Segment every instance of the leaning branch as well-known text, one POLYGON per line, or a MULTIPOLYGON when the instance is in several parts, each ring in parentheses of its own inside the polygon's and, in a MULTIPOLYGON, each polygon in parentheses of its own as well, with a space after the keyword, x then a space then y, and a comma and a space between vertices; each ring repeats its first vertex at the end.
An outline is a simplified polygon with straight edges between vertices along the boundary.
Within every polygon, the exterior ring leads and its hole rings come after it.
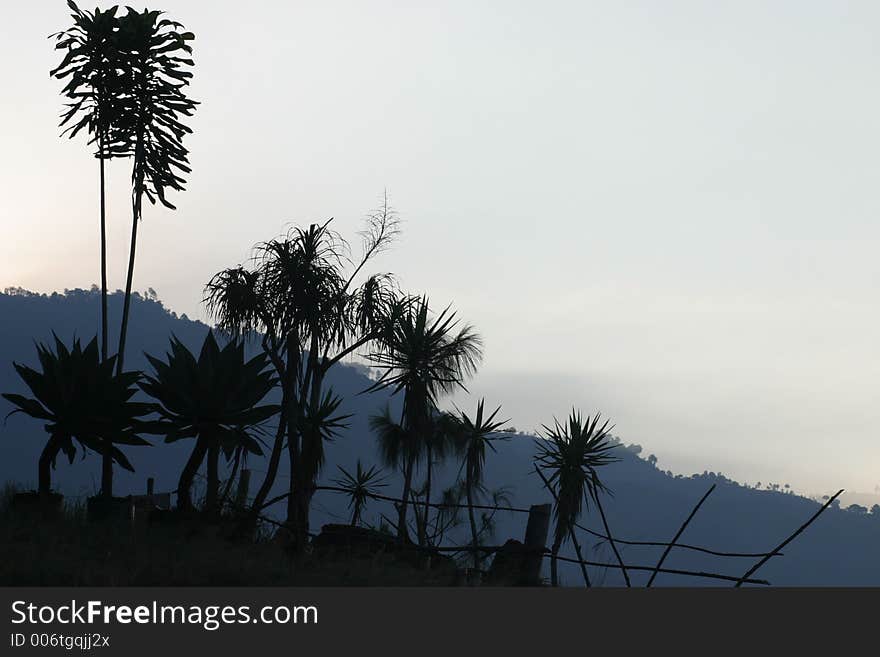
POLYGON ((662 565, 670 551, 704 502, 716 487, 714 483, 699 501, 679 529, 672 540, 667 546, 658 562, 655 570, 652 574, 647 583, 646 587, 651 587, 654 580, 659 569, 662 565))
POLYGON ((753 574, 761 567, 775 554, 793 540, 820 516, 845 490, 841 489, 832 497, 805 523, 770 553, 758 562, 741 577, 736 582, 735 587, 740 587, 743 583, 747 583, 747 578, 753 574))

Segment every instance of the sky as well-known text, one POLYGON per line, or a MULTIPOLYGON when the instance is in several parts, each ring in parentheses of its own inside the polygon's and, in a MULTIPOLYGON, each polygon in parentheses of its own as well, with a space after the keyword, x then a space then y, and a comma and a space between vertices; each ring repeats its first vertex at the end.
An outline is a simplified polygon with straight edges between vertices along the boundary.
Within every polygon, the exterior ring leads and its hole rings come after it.
MULTIPOLYGON (((405 290, 427 293, 438 308, 451 304, 486 340, 485 360, 469 391, 446 401, 467 408, 483 396, 520 430, 533 430, 574 408, 610 417, 620 438, 658 456, 658 467, 684 473, 714 471, 744 482, 789 483, 798 491, 871 490, 880 482, 878 309, 880 176, 879 4, 872 2, 515 2, 337 2, 164 0, 157 6, 196 33, 192 96, 201 102, 188 140, 193 170, 185 193, 175 195, 176 212, 147 207, 139 233, 134 289, 154 288, 170 309, 203 319, 202 287, 214 272, 247 260, 253 245, 298 224, 327 220, 354 241, 362 220, 387 191, 403 222, 403 234, 373 269, 395 272, 405 290)), ((98 283, 97 165, 82 140, 59 139, 60 87, 47 73, 60 60, 46 36, 70 22, 64 1, 18 2, 0 25, 0 146, 0 284, 47 292, 98 283)), ((128 163, 109 168, 110 286, 123 289, 128 245, 128 163)))

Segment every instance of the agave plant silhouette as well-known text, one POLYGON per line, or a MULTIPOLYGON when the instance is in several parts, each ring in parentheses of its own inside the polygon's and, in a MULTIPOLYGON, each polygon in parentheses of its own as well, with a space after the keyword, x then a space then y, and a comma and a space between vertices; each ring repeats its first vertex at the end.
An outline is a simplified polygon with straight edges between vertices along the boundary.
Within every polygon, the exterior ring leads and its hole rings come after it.
MULTIPOLYGON (((547 482, 555 498, 554 514, 555 518, 554 541, 551 550, 551 583, 558 586, 557 557, 562 544, 570 536, 574 541, 574 527, 583 510, 591 500, 596 503, 601 492, 610 492, 599 477, 598 469, 620 459, 608 453, 617 445, 608 440, 611 428, 607 419, 600 427, 600 417, 598 413, 591 419, 588 415, 584 421, 579 412, 573 409, 567 423, 562 426, 554 417, 554 428, 544 426, 546 436, 535 440, 537 451, 535 458, 536 465, 547 474, 547 482)), ((589 587, 589 579, 584 570, 586 582, 589 587)))
POLYGON ((409 440, 402 465, 404 482, 402 500, 398 505, 398 537, 408 540, 407 511, 414 470, 418 459, 424 451, 424 442, 430 431, 430 422, 440 396, 457 388, 466 389, 463 382, 474 373, 482 355, 482 340, 472 327, 464 326, 456 332, 457 322, 455 313, 447 307, 435 317, 431 317, 428 298, 423 296, 409 301, 378 342, 379 348, 367 356, 374 366, 384 370, 381 376, 368 390, 390 388, 393 395, 403 391, 403 408, 399 425, 409 440))
POLYGON ((381 469, 374 465, 365 470, 359 458, 353 474, 341 466, 337 465, 337 469, 343 474, 332 481, 349 497, 349 508, 352 509, 351 526, 356 526, 361 519, 362 511, 369 499, 378 494, 380 490, 386 486, 381 469))
POLYGON ((508 420, 496 421, 495 418, 500 411, 500 406, 487 417, 484 417, 484 398, 478 402, 475 418, 471 418, 460 410, 460 430, 458 434, 457 448, 462 457, 462 464, 465 474, 465 488, 471 532, 474 568, 479 570, 482 561, 479 549, 478 529, 474 513, 475 494, 482 488, 487 450, 497 451, 493 442, 506 439, 507 435, 496 433, 508 420))
MULTIPOLYGON (((42 344, 37 345, 40 371, 14 362, 14 368, 33 394, 34 398, 12 393, 3 393, 3 397, 17 407, 10 415, 20 412, 47 422, 45 429, 50 437, 39 458, 38 472, 39 494, 48 495, 51 490, 51 473, 59 453, 64 453, 72 463, 76 453, 75 440, 86 450, 104 453, 105 441, 123 445, 150 445, 137 434, 157 432, 156 424, 142 419, 157 409, 154 404, 131 401, 141 374, 137 372, 114 373, 115 357, 101 360, 96 336, 83 348, 80 340, 74 338, 71 349, 54 335, 55 349, 42 344)), ((132 465, 120 449, 111 444, 110 454, 113 460, 127 470, 133 471, 132 465)))
POLYGON ((181 140, 193 131, 181 122, 181 117, 192 115, 198 103, 186 96, 185 90, 193 74, 184 68, 193 66, 191 46, 187 43, 195 38, 193 32, 184 32, 181 23, 161 18, 163 12, 146 10, 139 12, 129 7, 126 14, 119 17, 119 42, 126 89, 123 106, 119 118, 121 127, 128 139, 127 151, 133 154, 132 181, 132 223, 125 293, 118 352, 118 367, 122 369, 125 352, 135 260, 138 226, 141 217, 144 194, 152 205, 158 201, 167 208, 176 209, 166 198, 166 190, 183 191, 185 182, 181 174, 190 172, 188 153, 181 140))
POLYGON ((267 368, 266 356, 262 354, 246 361, 242 342, 231 342, 220 348, 209 329, 197 359, 176 337, 171 337, 171 351, 166 354, 167 362, 146 354, 156 374, 146 375, 139 386, 157 401, 160 419, 157 424, 168 443, 187 438, 196 438, 195 446, 181 473, 178 486, 178 508, 184 510, 192 508, 190 492, 194 478, 202 463, 207 460, 207 491, 205 509, 208 513, 218 513, 219 471, 219 455, 222 450, 228 460, 239 446, 248 452, 261 456, 262 450, 254 434, 260 424, 278 412, 280 406, 273 404, 258 405, 277 382, 267 368))

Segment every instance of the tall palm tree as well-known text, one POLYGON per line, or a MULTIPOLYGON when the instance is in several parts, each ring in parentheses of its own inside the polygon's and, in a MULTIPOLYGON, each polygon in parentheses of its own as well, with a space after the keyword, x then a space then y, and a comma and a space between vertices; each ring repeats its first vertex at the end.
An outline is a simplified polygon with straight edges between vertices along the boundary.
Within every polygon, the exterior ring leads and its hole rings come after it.
POLYGON ((266 368, 267 362, 264 353, 246 361, 242 342, 231 342, 220 348, 209 329, 197 359, 177 338, 171 337, 171 351, 165 355, 168 362, 146 355, 154 370, 154 375, 145 377, 140 387, 159 403, 160 429, 168 443, 187 438, 196 438, 195 446, 181 473, 178 486, 178 508, 186 510, 192 507, 190 492, 194 478, 202 463, 207 460, 207 492, 205 509, 209 514, 219 511, 219 457, 221 450, 229 459, 239 446, 252 454, 263 455, 254 433, 260 424, 278 412, 280 406, 272 404, 258 405, 277 382, 266 368))
POLYGON ((69 100, 60 125, 66 128, 62 134, 72 138, 84 130, 89 136, 89 145, 96 145, 95 156, 99 161, 100 199, 101 305, 101 357, 106 360, 108 353, 107 271, 105 180, 105 159, 130 156, 130 137, 125 127, 124 117, 128 78, 121 73, 123 65, 120 55, 118 7, 103 11, 98 8, 93 12, 81 10, 73 1, 69 0, 68 5, 72 11, 73 26, 52 36, 56 41, 55 49, 64 51, 62 62, 49 73, 60 80, 68 79, 61 93, 69 100))
POLYGON ((456 316, 448 307, 436 316, 431 315, 427 297, 412 298, 381 338, 378 349, 368 356, 373 365, 383 370, 381 377, 367 390, 392 389, 392 394, 403 393, 403 407, 400 424, 406 434, 414 444, 408 453, 413 457, 404 466, 404 487, 402 500, 398 505, 398 537, 408 541, 407 512, 415 460, 423 448, 415 446, 428 435, 431 418, 440 396, 457 388, 465 389, 464 381, 472 375, 482 357, 482 340, 472 327, 466 325, 456 331, 458 323, 456 316))
MULTIPOLYGON (((72 138, 82 131, 89 135, 89 144, 97 147, 95 155, 99 162, 101 293, 101 357, 106 360, 108 356, 107 259, 106 242, 105 163, 107 159, 130 156, 131 152, 130 120, 127 116, 129 100, 131 96, 130 77, 125 74, 126 64, 122 56, 123 52, 116 6, 104 12, 96 8, 94 12, 80 10, 73 1, 69 0, 68 5, 72 11, 73 26, 52 36, 56 39, 56 49, 65 53, 60 65, 51 71, 50 75, 67 82, 61 94, 70 100, 61 121, 61 126, 67 126, 62 134, 72 138)), ((103 449, 102 474, 102 493, 108 497, 112 495, 112 443, 108 440, 103 449)), ((120 361, 118 373, 123 370, 120 361)))
POLYGON ((337 363, 377 339, 399 306, 393 278, 385 274, 370 275, 359 285, 355 283, 367 262, 388 245, 397 233, 397 219, 386 200, 381 210, 367 218, 362 259, 354 263, 348 258, 348 244, 325 223, 291 230, 286 236, 257 245, 253 268, 235 267, 219 272, 206 286, 205 304, 220 328, 238 337, 260 337, 261 345, 275 369, 282 389, 282 411, 264 478, 252 505, 256 511, 264 504, 274 482, 286 442, 291 471, 287 513, 288 525, 296 529, 296 544, 302 544, 307 534, 310 502, 321 463, 313 457, 322 454, 325 432, 302 432, 303 420, 312 409, 318 409, 326 395, 324 383, 327 372, 337 363))
MULTIPOLYGON (((11 414, 21 412, 47 423, 43 426, 50 437, 39 458, 38 477, 38 492, 46 498, 51 490, 51 473, 59 453, 64 453, 72 463, 76 453, 75 440, 85 449, 104 454, 104 441, 125 445, 150 445, 138 434, 154 432, 154 425, 141 419, 156 410, 153 404, 131 401, 140 372, 114 373, 115 357, 104 360, 100 358, 97 338, 93 338, 84 348, 77 338, 70 349, 55 336, 55 349, 42 344, 37 345, 39 371, 14 362, 14 368, 35 397, 29 398, 19 394, 7 393, 1 395, 17 407, 11 414)), ((127 470, 133 471, 132 465, 120 449, 111 443, 110 453, 113 460, 127 470)))
POLYGON ((609 440, 612 428, 607 420, 600 426, 600 416, 582 418, 579 412, 573 409, 566 425, 561 425, 554 417, 554 428, 544 426, 545 436, 536 440, 536 464, 546 475, 547 482, 555 498, 554 513, 555 519, 554 540, 551 550, 551 582, 554 587, 558 584, 557 565, 558 553, 564 541, 570 536, 574 541, 574 527, 583 510, 592 501, 598 504, 598 494, 609 491, 599 477, 599 468, 619 460, 609 452, 618 445, 609 440))
POLYGON ((166 198, 166 190, 183 191, 185 182, 181 174, 190 172, 187 149, 182 144, 183 137, 193 131, 181 122, 181 116, 191 116, 198 102, 186 97, 185 90, 193 74, 184 68, 193 65, 191 46, 187 43, 195 38, 193 33, 184 31, 180 23, 161 18, 163 12, 146 10, 139 12, 129 7, 127 13, 119 18, 119 41, 125 74, 127 91, 122 118, 129 141, 128 147, 133 155, 132 182, 132 224, 125 293, 117 362, 119 369, 123 366, 130 310, 138 227, 141 218, 144 194, 152 205, 158 201, 167 208, 176 209, 166 198))
POLYGON ((465 488, 471 533, 474 568, 479 570, 481 563, 478 532, 474 511, 475 494, 482 489, 487 449, 496 450, 494 441, 507 438, 502 434, 497 434, 498 429, 508 420, 494 421, 500 409, 500 405, 489 417, 484 417, 484 400, 480 399, 477 406, 476 415, 472 420, 465 412, 460 412, 460 428, 457 448, 463 459, 462 466, 465 472, 465 488))

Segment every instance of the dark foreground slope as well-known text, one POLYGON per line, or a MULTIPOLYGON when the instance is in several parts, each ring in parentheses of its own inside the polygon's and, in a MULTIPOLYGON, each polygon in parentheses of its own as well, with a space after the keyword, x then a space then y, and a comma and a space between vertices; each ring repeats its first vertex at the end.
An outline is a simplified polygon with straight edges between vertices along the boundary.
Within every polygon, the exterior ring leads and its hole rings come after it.
MULTIPOLYGON (((771 549, 816 511, 818 503, 796 495, 750 489, 716 476, 671 476, 641 458, 633 451, 620 447, 621 461, 606 468, 606 481, 615 493, 604 505, 614 534, 630 540, 669 540, 696 502, 714 482, 717 486, 680 541, 724 551, 762 551, 771 549)), ((880 517, 831 509, 759 573, 777 585, 880 585, 880 517)), ((0 295, 0 391, 25 392, 13 369, 12 360, 34 365, 33 341, 50 339, 53 330, 67 342, 74 334, 87 339, 95 333, 99 315, 99 296, 93 292, 75 291, 61 296, 0 295)), ((360 394, 369 383, 364 373, 354 366, 336 367, 329 381, 345 399, 346 411, 356 414, 348 431, 328 447, 324 481, 335 478, 337 464, 349 468, 360 458, 366 465, 378 462, 373 439, 367 428, 367 417, 390 401, 384 393, 360 394)), ((139 298, 134 301, 127 362, 131 368, 144 368, 143 351, 163 354, 171 332, 192 348, 198 347, 208 327, 170 313, 157 301, 139 298)), ((532 470, 533 438, 516 434, 488 459, 488 488, 506 487, 514 507, 550 501, 532 470)), ((32 486, 36 478, 36 460, 46 436, 39 423, 17 414, 0 426, 0 481, 13 481, 32 486)), ((155 477, 157 491, 172 490, 190 445, 183 443, 128 450, 138 473, 117 472, 116 493, 142 492, 147 476, 155 477)), ((92 455, 71 465, 61 461, 55 474, 56 487, 73 500, 95 493, 99 479, 99 459, 92 455)), ((665 563, 670 568, 742 574, 755 560, 723 558, 691 551, 674 550, 665 563)), ((333 492, 317 492, 311 521, 314 528, 348 518, 347 501, 333 492)), ((503 512, 496 517, 495 543, 522 536, 526 518, 521 514, 503 512)), ((661 551, 654 547, 620 546, 627 563, 654 565, 661 551)), ((608 545, 584 536, 585 558, 601 562, 614 561, 608 545)), ((592 580, 609 586, 623 583, 618 571, 591 567, 592 580)), ((712 585, 718 582, 661 574, 657 585, 712 585)), ((367 521, 378 525, 381 514, 392 515, 389 505, 374 501, 364 513, 367 521)), ((578 569, 566 565, 561 571, 566 584, 578 585, 581 581, 578 569)), ((122 298, 111 296, 111 324, 117 324, 122 298)), ((457 467, 450 463, 438 477, 447 483, 455 476, 457 467)), ((265 466, 258 458, 249 463, 258 482, 265 466)), ((282 493, 288 481, 284 467, 276 485, 276 493, 282 493)), ((399 490, 399 481, 391 476, 386 493, 393 495, 399 490)), ((591 508, 585 522, 596 530, 600 527, 591 508)), ((633 584, 645 583, 647 574, 632 572, 633 584)), ((0 415, 5 416, 11 407, 0 398, 0 415)), ((462 540, 464 536, 452 534, 451 540, 462 540)), ((572 554, 571 546, 564 547, 564 554, 572 554)))

